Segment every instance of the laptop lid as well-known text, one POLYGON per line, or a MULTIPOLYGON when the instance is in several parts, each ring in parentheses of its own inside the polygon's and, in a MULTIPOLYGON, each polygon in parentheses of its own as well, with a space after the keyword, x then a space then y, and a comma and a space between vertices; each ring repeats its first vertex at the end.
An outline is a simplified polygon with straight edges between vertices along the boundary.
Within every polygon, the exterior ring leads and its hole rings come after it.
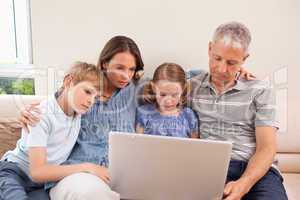
POLYGON ((111 132, 109 138, 109 170, 112 190, 120 193, 122 199, 169 200, 177 200, 221 199, 223 191, 227 173, 232 145, 231 143, 197 139, 180 138, 161 136, 153 136, 141 134, 115 132, 111 132))

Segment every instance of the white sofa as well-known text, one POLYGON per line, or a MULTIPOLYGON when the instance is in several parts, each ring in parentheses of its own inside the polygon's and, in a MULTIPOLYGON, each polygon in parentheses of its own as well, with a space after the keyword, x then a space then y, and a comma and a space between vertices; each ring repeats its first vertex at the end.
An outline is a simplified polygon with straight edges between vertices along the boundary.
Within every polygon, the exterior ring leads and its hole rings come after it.
MULTIPOLYGON (((290 200, 295 200, 300 199, 300 140, 297 134, 289 133, 285 133, 283 134, 278 134, 278 151, 277 155, 278 161, 278 165, 281 171, 284 178, 284 182, 290 200)), ((6 150, 14 148, 15 143, 20 135, 20 126, 16 119, 19 114, 21 108, 30 103, 35 101, 39 101, 47 97, 41 96, 31 96, 9 95, 0 95, 0 103, 1 107, 0 112, 0 157, 6 150)))

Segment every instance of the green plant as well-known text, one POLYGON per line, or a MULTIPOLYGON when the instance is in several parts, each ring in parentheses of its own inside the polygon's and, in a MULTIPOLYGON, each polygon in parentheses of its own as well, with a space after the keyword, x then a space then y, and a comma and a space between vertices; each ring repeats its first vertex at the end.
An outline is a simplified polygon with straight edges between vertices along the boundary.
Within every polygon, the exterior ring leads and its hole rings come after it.
POLYGON ((14 95, 15 94, 31 95, 34 94, 34 89, 33 84, 34 84, 32 79, 24 79, 22 80, 17 80, 13 81, 12 86, 14 95))
POLYGON ((30 78, 22 79, 13 78, 9 78, 3 77, 5 78, 0 78, 0 94, 18 94, 27 95, 31 95, 35 94, 34 84, 34 80, 30 78))
POLYGON ((0 95, 3 94, 7 94, 4 89, 0 87, 0 95))

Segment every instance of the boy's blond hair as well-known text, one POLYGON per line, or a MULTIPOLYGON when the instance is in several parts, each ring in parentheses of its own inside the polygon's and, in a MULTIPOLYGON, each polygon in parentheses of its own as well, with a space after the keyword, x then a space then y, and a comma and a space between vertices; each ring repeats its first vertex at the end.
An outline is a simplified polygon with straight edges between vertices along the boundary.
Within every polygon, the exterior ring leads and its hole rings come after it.
POLYGON ((85 80, 89 80, 91 75, 96 77, 96 78, 100 80, 100 70, 95 66, 97 65, 87 63, 85 62, 75 62, 70 68, 67 72, 64 78, 65 78, 68 76, 72 76, 72 79, 75 84, 77 84, 77 83, 85 80))
MULTIPOLYGON (((84 62, 75 62, 69 69, 64 77, 64 83, 66 79, 67 78, 71 76, 72 77, 72 81, 74 84, 75 85, 80 82, 82 81, 94 79, 94 78, 91 77, 95 77, 99 82, 99 88, 96 89, 99 89, 100 87, 100 83, 101 73, 100 69, 93 64, 91 64, 84 62)), ((60 94, 62 92, 64 88, 64 84, 63 84, 59 91, 60 94)))

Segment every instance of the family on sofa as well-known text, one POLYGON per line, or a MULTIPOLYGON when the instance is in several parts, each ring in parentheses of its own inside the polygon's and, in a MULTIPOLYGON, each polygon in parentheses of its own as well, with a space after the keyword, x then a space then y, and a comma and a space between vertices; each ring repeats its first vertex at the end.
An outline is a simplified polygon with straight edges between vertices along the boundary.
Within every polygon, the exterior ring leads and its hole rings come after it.
POLYGON ((144 66, 138 46, 132 39, 124 36, 117 36, 108 41, 101 52, 97 66, 80 62, 73 65, 65 76, 62 88, 51 98, 37 105, 33 105, 23 111, 20 120, 23 124, 22 135, 14 151, 7 152, 0 161, 0 199, 104 199, 111 200, 120 199, 119 195, 108 186, 109 179, 108 170, 108 139, 110 131, 136 132, 144 134, 228 141, 234 143, 224 191, 224 200, 246 199, 279 199, 287 199, 282 177, 274 162, 276 151, 276 132, 279 126, 275 119, 275 99, 272 88, 263 81, 255 80, 241 67, 249 56, 248 50, 251 40, 251 34, 246 26, 237 22, 230 22, 221 25, 216 29, 208 47, 209 63, 209 73, 201 71, 190 79, 179 64, 171 63, 163 63, 155 70, 153 78, 147 83, 140 80, 144 66), (142 88, 144 105, 139 105, 139 95, 142 88))

